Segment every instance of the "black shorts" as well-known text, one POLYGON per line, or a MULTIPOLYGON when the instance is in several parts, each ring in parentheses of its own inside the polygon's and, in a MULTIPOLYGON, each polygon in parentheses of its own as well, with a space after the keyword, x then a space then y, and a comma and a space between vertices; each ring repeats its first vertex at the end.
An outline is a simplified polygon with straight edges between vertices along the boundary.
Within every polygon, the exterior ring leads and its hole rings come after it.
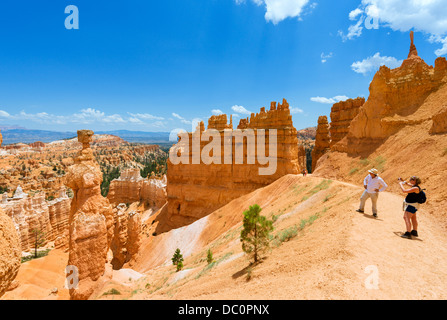
POLYGON ((414 214, 418 211, 414 206, 410 205, 408 205, 406 209, 407 212, 414 214))

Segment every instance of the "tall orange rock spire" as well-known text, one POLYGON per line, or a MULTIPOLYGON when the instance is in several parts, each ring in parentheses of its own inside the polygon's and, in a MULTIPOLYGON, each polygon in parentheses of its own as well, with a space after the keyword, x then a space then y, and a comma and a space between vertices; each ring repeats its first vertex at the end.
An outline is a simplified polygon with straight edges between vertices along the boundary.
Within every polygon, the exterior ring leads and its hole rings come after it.
POLYGON ((408 57, 408 58, 415 57, 419 57, 417 49, 414 43, 414 33, 412 30, 410 33, 411 44, 410 47, 410 51, 408 57))
POLYGON ((92 141, 93 131, 87 130, 78 131, 78 141, 84 146, 75 160, 75 165, 70 167, 65 179, 65 185, 73 190, 74 196, 71 205, 69 224, 69 258, 68 265, 76 267, 78 271, 78 288, 70 288, 70 296, 72 300, 83 300, 88 299, 95 289, 99 281, 106 271, 107 255, 113 235, 114 214, 113 209, 108 200, 101 195, 100 185, 102 181, 102 174, 99 166, 95 160, 90 145, 92 141))

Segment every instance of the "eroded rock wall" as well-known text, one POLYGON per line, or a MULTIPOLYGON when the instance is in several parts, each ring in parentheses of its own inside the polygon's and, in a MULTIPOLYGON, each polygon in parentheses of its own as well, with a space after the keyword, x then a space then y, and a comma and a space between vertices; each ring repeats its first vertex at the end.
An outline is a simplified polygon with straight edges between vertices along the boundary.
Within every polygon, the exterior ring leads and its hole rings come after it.
POLYGON ((340 143, 347 135, 349 131, 352 120, 358 115, 360 109, 365 102, 365 98, 359 98, 353 99, 349 99, 345 101, 341 101, 333 105, 330 116, 331 120, 330 126, 331 150, 336 151, 343 152, 347 152, 347 146, 345 141, 340 143))
POLYGON ((160 177, 156 177, 154 176, 144 179, 140 176, 140 169, 129 169, 124 171, 119 178, 112 181, 110 185, 108 197, 110 202, 116 205, 123 203, 144 202, 151 206, 160 208, 167 202, 166 186, 167 183, 166 176, 160 177))
POLYGON ((243 195, 270 184, 279 178, 287 174, 296 174, 301 171, 298 159, 298 145, 297 132, 293 125, 288 103, 285 99, 282 104, 272 103, 269 112, 264 108, 257 114, 252 114, 250 118, 240 120, 238 130, 233 130, 231 120, 229 124, 225 123, 227 119, 224 115, 212 117, 208 123, 208 130, 201 122, 195 132, 183 135, 178 144, 171 149, 171 155, 183 155, 187 163, 173 164, 171 157, 168 161, 167 182, 167 195, 168 199, 167 212, 167 223, 171 229, 189 224, 205 216, 233 200, 243 195), (274 154, 269 152, 269 134, 275 132, 268 129, 276 129, 276 136, 271 135, 272 143, 276 138, 276 170, 270 175, 261 175, 259 169, 269 167, 270 164, 260 164, 257 160, 252 163, 247 163, 247 154, 254 155, 256 160, 260 154, 257 144, 264 146, 267 155, 274 154), (236 141, 235 135, 250 132, 254 132, 255 138, 236 141), (236 148, 243 151, 243 161, 240 165, 235 162, 236 148), (217 157, 210 165, 205 163, 202 158, 204 154, 217 157), (220 137, 220 142, 215 142, 214 139, 203 137, 211 135, 214 129, 220 137), (265 141, 259 140, 255 133, 266 131, 262 136, 266 137, 265 141), (217 148, 221 151, 220 158, 215 153, 217 148), (211 143, 216 149, 210 147, 211 143))

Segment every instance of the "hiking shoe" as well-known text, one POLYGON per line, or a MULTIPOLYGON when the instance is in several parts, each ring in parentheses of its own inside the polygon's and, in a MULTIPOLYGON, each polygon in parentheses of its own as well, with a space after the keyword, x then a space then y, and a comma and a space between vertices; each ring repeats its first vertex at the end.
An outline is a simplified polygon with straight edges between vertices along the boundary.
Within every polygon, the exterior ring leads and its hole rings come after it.
POLYGON ((416 230, 412 230, 411 235, 417 237, 418 237, 418 232, 416 230))
POLYGON ((412 239, 411 234, 410 232, 407 232, 401 236, 402 238, 411 239, 412 239))
POLYGON ((377 213, 374 213, 373 216, 374 218, 378 218, 378 217, 377 213))
POLYGON ((356 212, 363 213, 364 213, 364 211, 359 209, 357 210, 356 211, 356 212))

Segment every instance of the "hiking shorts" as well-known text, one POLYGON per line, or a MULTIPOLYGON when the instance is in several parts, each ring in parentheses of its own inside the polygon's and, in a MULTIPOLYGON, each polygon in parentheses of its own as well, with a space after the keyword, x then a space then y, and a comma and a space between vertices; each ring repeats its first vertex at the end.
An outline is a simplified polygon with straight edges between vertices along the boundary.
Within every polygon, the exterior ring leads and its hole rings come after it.
POLYGON ((414 206, 413 206, 410 204, 406 204, 404 211, 414 214, 419 210, 414 206))

